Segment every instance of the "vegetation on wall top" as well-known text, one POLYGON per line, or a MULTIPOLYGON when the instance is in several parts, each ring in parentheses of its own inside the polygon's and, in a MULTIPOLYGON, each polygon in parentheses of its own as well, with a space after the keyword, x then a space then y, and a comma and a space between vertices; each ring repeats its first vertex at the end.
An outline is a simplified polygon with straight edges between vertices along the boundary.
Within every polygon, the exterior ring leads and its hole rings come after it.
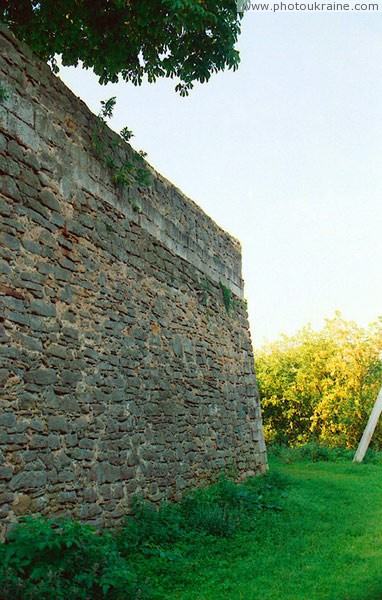
MULTIPOLYGON (((120 146, 120 140, 118 139, 113 142, 111 148, 107 148, 105 137, 107 119, 112 117, 116 101, 116 97, 112 97, 105 101, 101 101, 101 109, 98 115, 98 124, 92 134, 92 146, 96 155, 101 161, 103 165, 111 170, 113 182, 123 187, 129 187, 134 184, 141 186, 148 186, 152 184, 152 176, 144 160, 146 153, 141 150, 137 152, 133 151, 131 158, 117 162, 113 151, 120 146)), ((125 126, 120 132, 120 136, 125 142, 129 142, 134 133, 125 126)), ((141 209, 135 204, 133 207, 138 211, 141 209)))

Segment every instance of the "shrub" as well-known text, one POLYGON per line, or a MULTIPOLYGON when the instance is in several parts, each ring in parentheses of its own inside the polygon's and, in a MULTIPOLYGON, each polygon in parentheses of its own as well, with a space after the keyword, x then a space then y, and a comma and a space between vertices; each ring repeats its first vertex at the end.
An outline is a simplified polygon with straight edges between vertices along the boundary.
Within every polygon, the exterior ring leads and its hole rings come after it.
MULTIPOLYGON (((267 344, 254 355, 262 407, 265 437, 268 444, 286 444, 290 446, 298 446, 317 441, 323 446, 340 447, 355 449, 359 442, 380 389, 382 373, 382 317, 365 329, 352 322, 345 321, 338 312, 333 319, 327 319, 322 331, 314 331, 309 325, 293 336, 282 336, 278 341, 267 344)), ((379 449, 382 443, 381 430, 376 430, 372 442, 374 448, 379 449)))
POLYGON ((238 485, 225 478, 215 485, 193 490, 178 504, 163 504, 159 510, 154 506, 140 499, 134 500, 134 515, 130 516, 118 539, 119 547, 124 556, 138 552, 160 556, 167 558, 176 558, 187 544, 205 537, 231 537, 238 531, 250 525, 256 511, 264 509, 277 509, 281 490, 286 484, 274 474, 269 474, 247 480, 246 484, 238 485))
POLYGON ((119 548, 124 555, 140 552, 144 554, 163 555, 163 547, 175 544, 188 537, 188 532, 185 530, 182 515, 177 505, 166 503, 161 506, 160 510, 154 505, 137 497, 133 500, 132 510, 132 514, 127 518, 126 525, 120 533, 118 537, 119 548))
POLYGON ((138 589, 134 574, 119 553, 112 537, 107 534, 100 535, 92 527, 69 520, 57 522, 39 517, 26 517, 10 533, 5 544, 0 546, 0 582, 3 600, 38 600, 95 600, 100 598, 125 599, 138 598, 138 589))

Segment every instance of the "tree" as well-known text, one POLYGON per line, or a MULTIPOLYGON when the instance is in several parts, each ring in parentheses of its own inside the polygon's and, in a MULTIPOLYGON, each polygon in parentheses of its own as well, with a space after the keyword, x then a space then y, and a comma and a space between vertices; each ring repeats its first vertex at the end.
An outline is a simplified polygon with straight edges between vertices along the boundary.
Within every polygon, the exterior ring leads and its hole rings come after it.
MULTIPOLYGON (((334 446, 356 447, 359 441, 380 388, 382 377, 382 318, 365 329, 343 319, 338 312, 333 319, 327 319, 324 328, 316 333, 310 326, 304 328, 293 337, 284 336, 276 342, 268 344, 255 354, 256 368, 262 403, 265 431, 268 442, 279 442, 291 445, 317 441, 334 446)), ((377 431, 374 440, 375 445, 382 444, 382 431, 377 431)))
POLYGON ((149 82, 153 82, 159 77, 177 78, 180 82, 175 86, 182 96, 187 95, 195 81, 204 82, 208 81, 212 73, 228 68, 237 69, 239 62, 239 53, 234 47, 239 34, 242 14, 238 12, 235 0, 59 0, 1 0, 0 19, 39 56, 50 63, 56 71, 55 54, 61 55, 64 66, 77 65, 80 60, 85 68, 92 68, 99 77, 100 83, 117 82, 120 77, 139 86, 146 75, 149 82))

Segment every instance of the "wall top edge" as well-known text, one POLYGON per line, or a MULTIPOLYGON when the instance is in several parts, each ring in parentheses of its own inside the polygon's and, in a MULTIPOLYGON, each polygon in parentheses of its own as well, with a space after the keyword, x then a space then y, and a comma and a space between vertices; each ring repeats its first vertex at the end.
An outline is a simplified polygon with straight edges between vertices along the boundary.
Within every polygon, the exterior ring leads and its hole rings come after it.
MULTIPOLYGON (((132 186, 128 189, 120 189, 116 186, 106 168, 92 155, 91 167, 104 172, 105 190, 94 189, 94 193, 101 193, 105 202, 117 207, 124 213, 136 220, 137 216, 130 208, 134 205, 139 211, 139 224, 174 253, 186 260, 217 282, 228 286, 234 294, 243 297, 243 282, 241 272, 241 246, 239 241, 219 226, 203 209, 145 161, 146 166, 152 172, 153 184, 145 189, 132 186)), ((73 176, 80 179, 93 173, 81 173, 81 151, 91 155, 91 134, 99 120, 82 99, 78 97, 56 76, 52 73, 48 65, 34 55, 28 46, 16 38, 12 32, 0 23, 0 33, 3 38, 2 62, 9 60, 9 41, 14 48, 14 52, 22 55, 23 64, 17 66, 24 70, 25 76, 22 86, 18 84, 18 93, 30 97, 37 112, 44 110, 51 116, 54 109, 54 118, 67 135, 74 122, 77 147, 77 157, 73 156, 73 176)), ((119 155, 131 156, 136 151, 116 133, 106 126, 104 132, 110 143, 117 138, 121 141, 122 150, 118 149, 119 155)), ((64 142, 69 146, 74 143, 71 131, 64 142)), ((68 152, 73 154, 73 149, 69 147, 68 152)))

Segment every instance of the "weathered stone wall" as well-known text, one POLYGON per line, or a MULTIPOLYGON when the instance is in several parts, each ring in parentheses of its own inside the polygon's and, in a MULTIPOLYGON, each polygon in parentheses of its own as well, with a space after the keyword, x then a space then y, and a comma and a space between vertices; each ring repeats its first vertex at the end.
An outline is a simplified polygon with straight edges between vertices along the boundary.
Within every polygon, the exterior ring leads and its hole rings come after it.
MULTIPOLYGON (((138 492, 154 501, 179 496, 186 487, 198 485, 222 470, 231 470, 241 476, 265 470, 266 457, 246 309, 243 299, 240 244, 224 232, 191 201, 154 171, 151 187, 119 189, 93 152, 91 139, 98 119, 38 60, 6 30, 1 27, 1 83, 8 97, 0 103, 1 194, 0 199, 1 230, 0 235, 2 320, 0 438, 0 518, 4 528, 22 513, 67 514, 100 526, 116 524, 125 513, 131 494, 138 492), (225 306, 220 282, 232 291, 232 306, 225 306)), ((115 152, 131 157, 133 151, 126 143, 115 152)), ((117 134, 105 129, 105 144, 113 143, 117 134)))

